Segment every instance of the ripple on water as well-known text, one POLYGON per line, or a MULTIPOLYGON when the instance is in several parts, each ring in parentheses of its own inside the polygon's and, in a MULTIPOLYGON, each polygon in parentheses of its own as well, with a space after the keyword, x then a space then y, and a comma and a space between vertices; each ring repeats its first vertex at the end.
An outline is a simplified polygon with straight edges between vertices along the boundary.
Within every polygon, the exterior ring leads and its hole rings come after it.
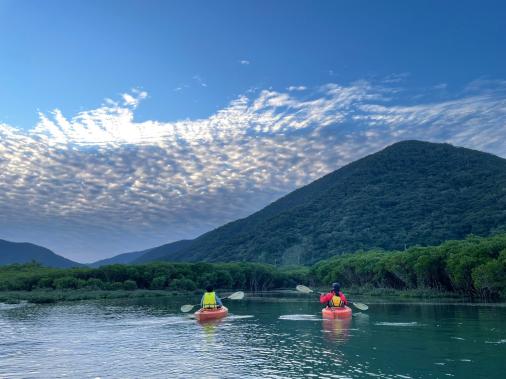
POLYGON ((294 314, 292 315, 283 315, 279 316, 280 321, 281 320, 300 321, 321 321, 322 319, 314 315, 306 314, 294 314))
POLYGON ((255 316, 253 315, 228 315, 226 319, 227 320, 238 320, 252 318, 255 316))
POLYGON ((0 303, 0 311, 4 310, 8 310, 15 309, 27 306, 30 304, 26 301, 22 301, 19 303, 12 304, 6 303, 0 303))
POLYGON ((417 322, 377 322, 373 325, 381 326, 385 326, 402 327, 423 326, 422 325, 417 322))
MULTIPOLYGON (((461 374, 480 373, 472 377, 503 378, 492 374, 494 369, 499 373, 502 357, 504 340, 502 324, 494 317, 480 329, 486 334, 475 334, 474 323, 468 322, 456 333, 453 307, 444 318, 438 313, 439 319, 418 317, 410 312, 395 314, 395 319, 388 318, 392 313, 370 313, 371 323, 355 318, 351 323, 352 328, 331 322, 329 327, 321 319, 318 307, 282 306, 271 303, 257 303, 236 308, 237 313, 248 314, 231 315, 218 323, 201 325, 187 315, 174 312, 178 307, 168 308, 164 302, 159 306, 137 306, 107 307, 99 303, 77 303, 70 306, 63 304, 26 307, 0 313, 0 378, 20 379, 29 377, 46 378, 58 377, 79 378, 187 378, 197 376, 221 378, 265 378, 269 379, 318 377, 325 378, 358 378, 413 379, 444 377, 448 371, 454 371, 456 377, 467 377, 461 374), (473 355, 478 347, 490 357, 484 362, 485 353, 471 363, 466 360, 473 355), (213 372, 202 374, 202 362, 216 362, 212 366, 213 372), (453 341, 450 336, 467 336, 465 341, 453 341), (436 330, 438 320, 450 329, 436 330), (431 349, 420 350, 421 339, 431 349), (481 346, 477 347, 472 340, 480 340, 481 346), (414 319, 419 322, 393 322, 414 319), (360 332, 352 333, 359 326, 360 332), (403 359, 389 359, 398 356, 403 359)), ((487 320, 480 313, 482 324, 487 320)), ((476 317, 472 309, 468 316, 476 317)))

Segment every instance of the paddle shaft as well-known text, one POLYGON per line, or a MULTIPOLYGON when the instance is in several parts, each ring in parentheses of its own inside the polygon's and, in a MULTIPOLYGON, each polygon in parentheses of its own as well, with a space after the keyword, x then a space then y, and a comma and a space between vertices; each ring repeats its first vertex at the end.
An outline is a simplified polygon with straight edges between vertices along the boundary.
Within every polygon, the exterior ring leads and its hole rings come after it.
MULTIPOLYGON (((297 285, 296 288, 296 290, 302 293, 308 294, 310 293, 314 293, 314 291, 309 288, 309 287, 301 285, 297 285)), ((357 303, 349 301, 347 301, 347 303, 356 307, 357 309, 362 310, 367 310, 368 308, 368 306, 362 303, 357 303)), ((324 295, 321 292, 319 296, 324 295)))

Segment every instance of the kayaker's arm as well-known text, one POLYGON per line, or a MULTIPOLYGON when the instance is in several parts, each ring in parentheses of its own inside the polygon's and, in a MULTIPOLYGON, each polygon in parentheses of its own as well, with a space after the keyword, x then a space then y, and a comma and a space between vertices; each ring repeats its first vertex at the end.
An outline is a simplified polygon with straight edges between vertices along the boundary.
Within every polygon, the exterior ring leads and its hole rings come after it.
POLYGON ((204 294, 201 299, 200 304, 201 308, 203 308, 204 300, 204 294))
POLYGON ((333 293, 326 293, 328 294, 324 294, 320 295, 320 303, 322 304, 326 304, 332 299, 333 295, 333 293))
POLYGON ((340 291, 339 293, 339 297, 340 297, 344 304, 344 305, 348 305, 347 299, 346 298, 344 294, 340 291))
POLYGON ((223 306, 222 302, 218 295, 215 295, 216 301, 216 302, 219 306, 223 306))

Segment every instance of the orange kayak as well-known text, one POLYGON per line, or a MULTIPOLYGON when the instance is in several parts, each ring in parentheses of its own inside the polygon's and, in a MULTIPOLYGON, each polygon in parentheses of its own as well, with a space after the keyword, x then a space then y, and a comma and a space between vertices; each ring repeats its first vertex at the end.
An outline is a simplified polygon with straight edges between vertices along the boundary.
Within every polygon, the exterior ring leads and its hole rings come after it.
POLYGON ((213 320, 223 318, 227 316, 228 314, 228 310, 226 307, 222 306, 221 308, 217 309, 205 309, 203 308, 194 313, 196 319, 200 321, 213 320))
POLYGON ((352 309, 346 306, 345 307, 339 308, 333 308, 327 307, 323 309, 322 310, 322 314, 323 318, 329 319, 344 318, 348 318, 352 316, 352 309))

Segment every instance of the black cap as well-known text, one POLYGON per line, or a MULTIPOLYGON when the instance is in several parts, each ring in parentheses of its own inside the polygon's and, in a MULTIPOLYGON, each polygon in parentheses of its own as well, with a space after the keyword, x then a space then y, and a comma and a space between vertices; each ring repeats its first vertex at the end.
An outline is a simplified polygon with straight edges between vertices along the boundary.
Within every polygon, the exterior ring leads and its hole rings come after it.
POLYGON ((340 283, 336 282, 332 284, 332 286, 335 293, 336 291, 336 293, 340 291, 340 283))
POLYGON ((205 288, 207 292, 212 292, 213 290, 213 286, 209 285, 207 286, 205 287, 207 288, 205 288))

